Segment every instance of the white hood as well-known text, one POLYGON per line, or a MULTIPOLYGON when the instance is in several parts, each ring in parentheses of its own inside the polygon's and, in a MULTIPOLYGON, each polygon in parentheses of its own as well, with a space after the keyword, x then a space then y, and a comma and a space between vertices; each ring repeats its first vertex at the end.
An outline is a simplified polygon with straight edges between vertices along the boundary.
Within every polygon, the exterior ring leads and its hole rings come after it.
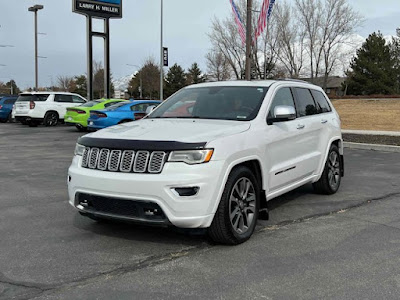
POLYGON ((250 122, 230 121, 221 120, 189 119, 145 119, 110 127, 87 135, 89 137, 95 138, 110 139, 147 140, 145 141, 173 141, 190 143, 201 142, 209 142, 218 138, 236 134, 246 131, 250 128, 250 122))

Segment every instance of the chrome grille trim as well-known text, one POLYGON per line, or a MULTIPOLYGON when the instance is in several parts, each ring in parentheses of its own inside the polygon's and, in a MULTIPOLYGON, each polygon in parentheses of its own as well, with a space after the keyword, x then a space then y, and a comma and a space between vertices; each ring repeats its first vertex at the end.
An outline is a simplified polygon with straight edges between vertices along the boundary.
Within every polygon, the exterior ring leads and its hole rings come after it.
POLYGON ((161 172, 162 169, 165 161, 166 153, 162 151, 153 151, 150 157, 150 162, 148 165, 148 172, 151 173, 157 173, 161 172))
POLYGON ((154 174, 161 173, 165 164, 169 153, 162 151, 151 151, 141 150, 137 151, 133 150, 115 150, 104 148, 86 147, 83 153, 81 166, 84 168, 96 169, 102 171, 133 173, 147 173, 154 174))
POLYGON ((131 150, 127 150, 123 152, 121 160, 120 169, 121 172, 125 172, 127 173, 131 171, 133 162, 135 157, 135 152, 131 150))
POLYGON ((133 171, 137 173, 145 173, 146 171, 147 166, 150 154, 148 151, 138 151, 135 158, 134 166, 133 171))
POLYGON ((108 170, 111 171, 115 172, 118 171, 119 164, 122 153, 122 151, 118 150, 112 150, 110 156, 108 164, 108 170))
POLYGON ((88 161, 90 150, 90 148, 88 147, 86 147, 82 156, 82 167, 86 167, 85 168, 88 166, 88 161))
POLYGON ((101 149, 99 156, 98 162, 98 166, 96 167, 100 170, 104 170, 103 171, 107 169, 107 164, 110 153, 110 150, 108 149, 101 149))
POLYGON ((90 169, 95 169, 97 165, 98 158, 99 152, 100 151, 99 148, 92 148, 90 152, 88 165, 90 169))

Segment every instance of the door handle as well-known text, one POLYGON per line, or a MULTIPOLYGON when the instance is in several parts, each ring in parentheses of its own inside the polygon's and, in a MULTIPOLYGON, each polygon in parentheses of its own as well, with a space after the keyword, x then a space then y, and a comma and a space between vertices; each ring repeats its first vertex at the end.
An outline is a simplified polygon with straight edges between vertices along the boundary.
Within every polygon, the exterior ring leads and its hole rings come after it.
POLYGON ((305 128, 305 125, 301 124, 298 124, 297 126, 298 127, 296 128, 300 130, 305 128))
POLYGON ((322 124, 326 124, 328 121, 329 120, 322 119, 321 122, 322 124))

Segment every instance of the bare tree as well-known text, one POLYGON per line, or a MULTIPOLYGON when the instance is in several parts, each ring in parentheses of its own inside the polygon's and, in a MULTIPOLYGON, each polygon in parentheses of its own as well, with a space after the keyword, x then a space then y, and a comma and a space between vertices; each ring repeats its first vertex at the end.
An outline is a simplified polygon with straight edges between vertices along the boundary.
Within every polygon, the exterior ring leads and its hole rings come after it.
POLYGON ((292 78, 298 78, 303 70, 304 65, 305 46, 304 44, 305 32, 304 28, 297 23, 293 9, 287 2, 283 1, 275 5, 275 11, 276 28, 278 37, 277 43, 277 47, 273 49, 279 60, 292 78))
POLYGON ((227 59, 222 52, 213 50, 206 55, 207 66, 208 70, 208 77, 213 80, 219 81, 223 81, 231 79, 232 75, 232 69, 227 59))
POLYGON ((72 92, 75 88, 75 82, 74 77, 66 76, 59 75, 57 78, 57 87, 58 87, 60 91, 72 92))
POLYGON ((306 44, 309 57, 310 73, 311 79, 318 77, 322 73, 324 80, 324 88, 326 88, 327 81, 330 74, 341 65, 345 53, 343 53, 343 46, 349 43, 349 37, 353 32, 362 22, 362 17, 349 5, 347 0, 296 0, 296 7, 299 12, 298 21, 304 26, 306 34, 306 44))

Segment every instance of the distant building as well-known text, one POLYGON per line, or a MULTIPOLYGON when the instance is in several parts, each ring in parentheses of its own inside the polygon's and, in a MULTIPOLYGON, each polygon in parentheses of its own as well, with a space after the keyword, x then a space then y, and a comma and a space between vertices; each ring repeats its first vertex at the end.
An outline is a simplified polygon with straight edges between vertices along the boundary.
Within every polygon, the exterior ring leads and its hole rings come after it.
POLYGON ((117 99, 126 99, 126 92, 124 91, 115 90, 114 94, 114 98, 117 99))
MULTIPOLYGON (((330 76, 329 78, 328 76, 327 86, 325 91, 326 93, 329 97, 334 96, 344 96, 345 92, 343 88, 345 82, 347 78, 345 77, 334 76, 330 76)), ((323 88, 324 82, 324 77, 319 77, 313 79, 309 78, 302 79, 308 82, 312 83, 323 88)))

